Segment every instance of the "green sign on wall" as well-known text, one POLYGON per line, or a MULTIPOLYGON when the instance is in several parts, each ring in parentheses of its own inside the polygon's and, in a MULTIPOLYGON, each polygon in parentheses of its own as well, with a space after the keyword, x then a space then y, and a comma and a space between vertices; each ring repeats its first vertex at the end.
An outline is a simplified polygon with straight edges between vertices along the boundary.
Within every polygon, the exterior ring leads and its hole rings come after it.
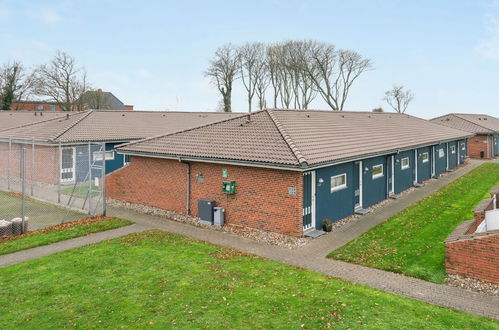
POLYGON ((222 176, 223 178, 227 178, 228 176, 228 170, 224 168, 223 170, 222 168, 222 176))

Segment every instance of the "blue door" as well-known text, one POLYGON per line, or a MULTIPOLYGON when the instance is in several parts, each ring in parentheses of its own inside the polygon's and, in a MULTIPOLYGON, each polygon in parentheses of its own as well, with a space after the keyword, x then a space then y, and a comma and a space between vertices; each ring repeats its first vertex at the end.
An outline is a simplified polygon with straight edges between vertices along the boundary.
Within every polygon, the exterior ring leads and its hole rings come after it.
POLYGON ((413 186, 414 178, 414 151, 412 150, 401 152, 395 156, 394 176, 395 188, 395 193, 399 193, 413 186))
POLYGON ((354 178, 355 174, 353 161, 316 170, 316 227, 321 229, 323 220, 327 218, 334 222, 353 214, 355 206, 355 189, 354 178))
POLYGON ((431 149, 430 147, 424 147, 426 148, 421 148, 417 149, 417 176, 418 182, 423 182, 431 178, 432 166, 432 162, 431 158, 432 154, 431 149))
POLYGON ((448 143, 448 162, 449 160, 448 168, 451 169, 457 166, 458 164, 458 152, 457 147, 458 149, 458 145, 457 141, 453 141, 448 143))
POLYGON ((467 156, 467 141, 465 140, 461 140, 458 142, 459 154, 459 163, 462 164, 467 156))
POLYGON ((313 193, 314 195, 313 188, 313 180, 314 172, 308 172, 303 174, 303 231, 313 227, 312 219, 313 215, 312 213, 313 211, 313 193))
POLYGON ((435 146, 435 151, 434 155, 435 159, 435 175, 439 175, 445 172, 446 171, 447 163, 447 155, 446 144, 442 144, 435 146))
POLYGON ((363 207, 365 208, 377 203, 387 198, 387 169, 388 163, 387 161, 388 157, 384 156, 372 158, 363 160, 363 207))

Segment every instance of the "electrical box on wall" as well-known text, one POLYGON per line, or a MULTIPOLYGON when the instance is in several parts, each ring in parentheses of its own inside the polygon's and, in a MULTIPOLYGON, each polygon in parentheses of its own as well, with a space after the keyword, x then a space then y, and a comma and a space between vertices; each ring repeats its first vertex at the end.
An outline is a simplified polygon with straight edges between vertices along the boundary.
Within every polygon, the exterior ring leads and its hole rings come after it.
POLYGON ((223 193, 230 194, 235 194, 236 190, 236 182, 234 181, 224 181, 222 185, 222 189, 223 193))

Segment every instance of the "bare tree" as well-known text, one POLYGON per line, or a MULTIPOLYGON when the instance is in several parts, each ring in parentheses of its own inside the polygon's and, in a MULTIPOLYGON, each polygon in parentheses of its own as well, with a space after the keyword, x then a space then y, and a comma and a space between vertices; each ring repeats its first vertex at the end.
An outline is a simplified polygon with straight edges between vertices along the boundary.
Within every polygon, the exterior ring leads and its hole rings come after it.
MULTIPOLYGON (((261 80, 262 76, 266 75, 264 59, 265 53, 265 47, 263 43, 257 42, 247 43, 239 48, 240 66, 240 73, 243 84, 247 92, 248 102, 248 111, 252 112, 252 100, 257 89, 257 85, 260 80, 260 92, 264 85, 261 80)), ((258 104, 261 104, 260 100, 258 104)))
POLYGON ((34 74, 28 72, 20 62, 14 61, 15 62, 4 64, 0 70, 0 105, 2 110, 9 110, 13 102, 22 101, 32 93, 34 88, 35 83, 34 74))
POLYGON ((211 79, 221 94, 224 107, 224 112, 232 112, 231 102, 233 83, 237 76, 240 64, 239 59, 239 55, 235 48, 230 43, 217 49, 213 58, 210 62, 210 66, 204 74, 211 79))
POLYGON ((370 59, 365 59, 359 54, 353 51, 347 50, 336 50, 334 45, 312 41, 308 44, 306 60, 302 62, 302 69, 314 83, 315 87, 324 100, 333 110, 342 111, 349 94, 351 86, 360 75, 373 68, 370 59))
POLYGON ((266 48, 262 46, 263 47, 259 47, 257 57, 257 64, 255 68, 255 77, 256 81, 255 86, 255 91, 258 98, 258 105, 260 110, 261 110, 267 107, 266 100, 266 93, 271 81, 270 76, 270 71, 268 65, 266 54, 266 48))
POLYGON ((400 86, 395 85, 391 90, 385 92, 385 95, 384 99, 396 112, 401 113, 405 113, 409 104, 413 100, 414 96, 413 93, 409 90, 404 91, 405 86, 399 85, 400 86))
POLYGON ((273 93, 273 107, 277 109, 277 101, 279 97, 280 93, 280 88, 281 86, 279 77, 280 63, 280 45, 276 44, 273 44, 267 47, 266 58, 266 67, 268 71, 268 75, 270 83, 272 87, 273 93))
POLYGON ((65 52, 58 51, 50 63, 39 66, 36 71, 36 94, 42 96, 48 97, 60 106, 65 111, 79 111, 83 110, 83 102, 82 95, 87 91, 89 87, 87 82, 85 69, 78 66, 75 59, 65 52))

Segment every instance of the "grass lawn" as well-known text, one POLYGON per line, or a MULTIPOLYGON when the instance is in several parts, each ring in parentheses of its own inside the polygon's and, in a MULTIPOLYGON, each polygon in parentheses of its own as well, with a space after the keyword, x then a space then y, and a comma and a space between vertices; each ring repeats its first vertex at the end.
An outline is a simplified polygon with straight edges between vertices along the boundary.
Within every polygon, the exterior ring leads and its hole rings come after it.
MULTIPOLYGON (((58 224, 69 221, 86 218, 88 214, 72 210, 59 206, 29 198, 25 198, 25 208, 26 216, 29 217, 29 230, 36 230, 45 227, 58 224)), ((0 219, 9 219, 21 217, 21 198, 18 196, 4 191, 0 191, 0 219)))
POLYGON ((110 218, 97 221, 93 221, 92 219, 79 221, 56 226, 53 228, 46 228, 39 232, 29 233, 18 238, 0 239, 0 255, 6 254, 35 247, 49 244, 72 238, 83 236, 93 233, 104 231, 128 225, 132 223, 131 221, 115 218, 110 218))
MULTIPOLYGON (((60 190, 61 194, 67 195, 71 195, 75 197, 84 199, 88 197, 89 187, 89 186, 85 184, 85 185, 71 186, 64 188, 60 190)), ((92 198, 98 197, 100 193, 99 191, 99 187, 93 185, 91 191, 92 189, 92 198)))
POLYGON ((250 256, 234 251, 159 231, 149 231, 103 242, 0 269, 0 324, 5 328, 161 328, 171 327, 186 328, 297 328, 301 327, 314 328, 331 326, 337 328, 367 327, 390 328, 440 328, 499 329, 499 322, 474 316, 331 278, 318 273, 299 269, 276 262, 250 256))
POLYGON ((462 221, 473 219, 473 210, 482 199, 490 197, 488 193, 494 185, 499 184, 499 163, 486 163, 413 206, 408 208, 385 222, 377 226, 338 249, 332 252, 329 257, 380 269, 384 269, 438 283, 445 282, 445 249, 443 241, 462 221))

